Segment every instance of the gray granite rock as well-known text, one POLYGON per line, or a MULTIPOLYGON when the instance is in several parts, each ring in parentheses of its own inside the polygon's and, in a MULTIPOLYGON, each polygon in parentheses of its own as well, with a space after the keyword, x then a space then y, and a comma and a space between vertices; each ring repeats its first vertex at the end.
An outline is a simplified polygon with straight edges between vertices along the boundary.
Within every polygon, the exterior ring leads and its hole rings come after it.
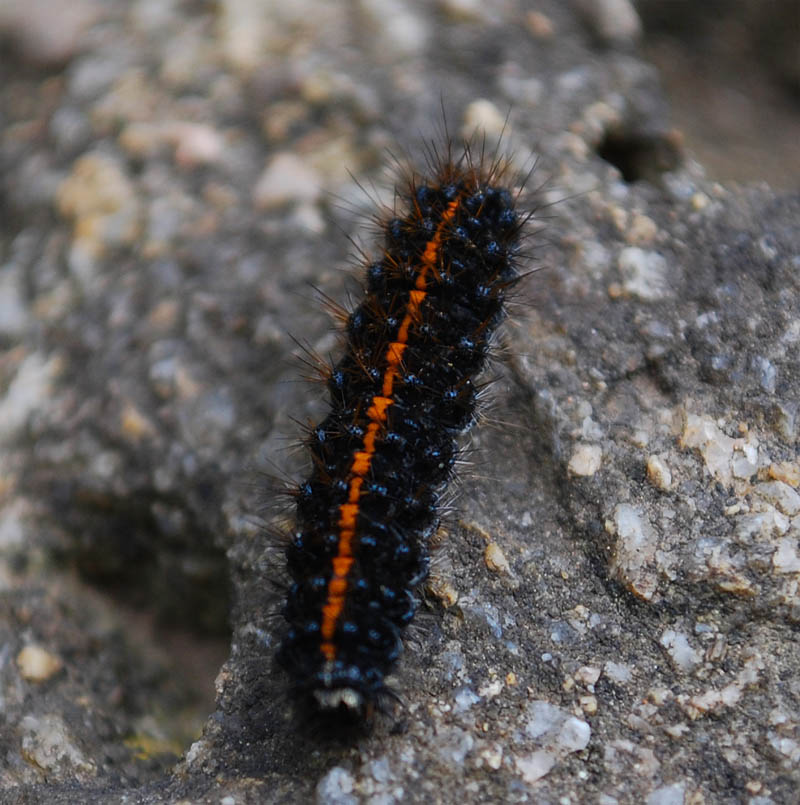
MULTIPOLYGON (((533 12, 513 4, 362 2, 346 6, 317 0, 184 3, 98 3, 53 56, 17 47, 0 83, 0 207, 0 605, 1 799, 10 802, 603 802, 792 802, 800 779, 800 680, 796 634, 800 615, 800 466, 797 449, 800 388, 800 199, 711 181, 680 146, 654 69, 635 54, 640 29, 633 3, 540 3, 533 12), (345 233, 372 247, 362 221, 390 196, 386 153, 421 154, 420 142, 442 135, 442 108, 450 131, 499 133, 521 171, 539 158, 524 200, 538 209, 528 241, 532 269, 505 329, 487 421, 471 435, 471 470, 458 479, 455 511, 442 525, 432 577, 395 680, 403 702, 365 735, 320 736, 296 719, 272 658, 279 629, 281 554, 271 533, 287 523, 268 477, 302 470, 302 456, 286 450, 303 422, 324 411, 321 391, 297 380, 304 346, 326 356, 337 347, 316 289, 340 301, 352 290, 345 233)), ((23 4, 16 4, 13 26, 25 27, 23 4)))

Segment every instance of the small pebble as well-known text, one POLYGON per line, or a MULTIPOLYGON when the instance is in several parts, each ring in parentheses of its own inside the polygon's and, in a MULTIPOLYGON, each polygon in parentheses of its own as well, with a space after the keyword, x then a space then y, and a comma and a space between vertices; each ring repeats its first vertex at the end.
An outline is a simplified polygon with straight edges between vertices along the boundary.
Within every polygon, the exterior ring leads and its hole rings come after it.
POLYGON ((547 39, 553 36, 555 28, 551 18, 540 12, 530 11, 525 18, 525 25, 529 32, 537 39, 547 39))
POLYGON ((647 475, 652 484, 663 491, 669 490, 672 482, 671 472, 665 462, 658 455, 652 455, 648 458, 647 465, 647 475))
POLYGON ((491 101, 484 99, 478 99, 468 105, 464 114, 464 124, 461 132, 465 138, 469 138, 478 133, 479 135, 483 133, 490 135, 499 136, 507 129, 507 118, 491 101))
POLYGON ((667 261, 662 255, 654 251, 645 250, 635 246, 630 246, 621 251, 618 261, 619 269, 623 277, 623 287, 627 293, 644 301, 655 301, 663 299, 670 295, 670 291, 667 275, 667 261))
POLYGON ((768 471, 770 478, 787 484, 792 487, 796 487, 800 486, 800 464, 788 461, 784 461, 771 464, 768 471))
POLYGON ((324 802, 356 802, 355 798, 348 799, 348 795, 352 794, 355 788, 355 780, 348 770, 340 766, 334 766, 318 782, 316 788, 317 801, 324 802))
POLYGON ((651 600, 655 593, 658 585, 658 577, 654 569, 656 562, 656 554, 659 544, 659 535, 648 519, 647 515, 635 506, 626 503, 617 505, 614 511, 614 520, 608 523, 607 528, 617 537, 610 567, 614 574, 634 595, 645 600, 651 600))
POLYGON ((582 666, 574 674, 575 680, 588 687, 593 686, 599 679, 601 674, 601 670, 599 667, 587 666, 582 666))
POLYGON ((755 486, 753 491, 762 499, 772 504, 781 512, 786 515, 791 517, 800 514, 800 493, 784 482, 778 481, 760 483, 755 486))
POLYGON ((253 201, 258 210, 271 210, 291 203, 314 202, 320 198, 322 191, 321 178, 309 165, 293 153, 281 153, 272 158, 257 181, 253 191, 253 201))
POLYGON ((24 293, 24 286, 21 271, 12 264, 3 267, 0 273, 0 337, 16 339, 22 336, 30 320, 24 293))
MULTIPOLYGON (((96 776, 97 770, 95 762, 86 756, 62 718, 57 714, 50 713, 42 715, 29 714, 23 717, 18 725, 21 735, 21 757, 40 773, 44 772, 49 783, 53 784, 58 783, 75 785, 75 779, 86 780, 96 776)), ((85 798, 78 797, 79 802, 85 798)))
POLYGON ((529 755, 522 757, 516 759, 516 766, 524 781, 529 784, 533 784, 547 774, 554 767, 556 760, 555 755, 551 752, 543 750, 533 752, 529 755))
POLYGON ((599 445, 587 444, 580 444, 575 449, 568 465, 568 470, 571 474, 581 476, 592 476, 598 471, 602 463, 602 449, 599 445))
POLYGON ((138 441, 145 437, 151 437, 155 435, 156 431, 153 423, 132 404, 128 403, 123 409, 121 417, 121 424, 122 432, 134 441, 138 441))
POLYGON ((499 545, 495 542, 491 542, 485 549, 484 558, 487 568, 492 571, 506 574, 510 574, 510 566, 507 559, 499 545))
POLYGON ((684 801, 685 787, 684 783, 674 783, 674 784, 663 786, 653 791, 647 798, 646 805, 684 805, 684 801))
POLYGON ((778 541, 778 548, 772 558, 772 564, 777 573, 795 573, 800 572, 800 557, 797 552, 797 540, 792 538, 783 538, 778 541))
POLYGON ((441 601, 443 607, 448 608, 453 606, 459 601, 459 593, 451 583, 439 577, 431 576, 428 581, 427 586, 428 591, 441 601))
POLYGON ((689 644, 687 636, 684 634, 671 629, 666 629, 662 634, 659 642, 666 650, 676 668, 684 672, 689 672, 695 668, 702 660, 702 655, 689 644))
POLYGON ((31 682, 45 682, 61 670, 63 663, 59 657, 38 645, 29 645, 22 649, 17 656, 17 664, 24 679, 31 682))
POLYGON ((62 65, 80 51, 85 32, 97 17, 100 6, 90 0, 72 0, 68 3, 55 3, 51 0, 4 0, 0 4, 0 30, 25 60, 33 64, 47 66, 62 65))
POLYGON ((617 683, 626 683, 631 681, 632 675, 630 668, 626 665, 611 661, 607 661, 604 666, 603 671, 606 677, 617 683))
POLYGON ((47 361, 40 353, 32 353, 23 359, 11 381, 0 396, 0 440, 11 438, 25 427, 29 417, 35 411, 42 411, 50 395, 51 384, 59 368, 58 360, 52 358, 47 361))
POLYGON ((175 146, 175 161, 181 168, 192 168, 202 164, 208 164, 218 162, 223 154, 225 144, 223 138, 217 130, 208 125, 189 122, 177 122, 167 127, 165 137, 175 146))
POLYGON ((596 36, 608 43, 628 44, 636 40, 642 34, 642 26, 641 21, 634 7, 629 0, 578 0, 577 4, 596 36))
POLYGON ((626 241, 633 246, 643 246, 651 244, 655 239, 658 229, 654 221, 649 217, 640 213, 634 213, 631 223, 626 233, 626 241))

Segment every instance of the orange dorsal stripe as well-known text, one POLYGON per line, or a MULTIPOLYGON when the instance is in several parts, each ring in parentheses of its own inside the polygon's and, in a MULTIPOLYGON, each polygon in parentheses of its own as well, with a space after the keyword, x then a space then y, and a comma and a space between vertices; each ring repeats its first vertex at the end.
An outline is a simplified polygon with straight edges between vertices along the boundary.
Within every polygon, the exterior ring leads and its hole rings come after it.
POLYGON ((422 305, 427 295, 428 277, 436 271, 445 230, 456 214, 460 202, 458 198, 448 204, 433 236, 427 243, 420 260, 420 270, 409 298, 395 341, 388 343, 384 357, 386 366, 381 383, 381 394, 373 397, 367 412, 369 423, 360 448, 354 454, 350 470, 347 502, 339 507, 337 555, 332 559, 332 575, 328 583, 326 601, 322 608, 321 631, 321 651, 327 661, 334 661, 336 654, 335 635, 336 627, 344 609, 347 590, 347 576, 354 561, 353 549, 361 490, 375 453, 378 434, 387 421, 388 409, 394 402, 393 391, 395 380, 401 374, 403 354, 407 348, 411 326, 420 320, 422 305))

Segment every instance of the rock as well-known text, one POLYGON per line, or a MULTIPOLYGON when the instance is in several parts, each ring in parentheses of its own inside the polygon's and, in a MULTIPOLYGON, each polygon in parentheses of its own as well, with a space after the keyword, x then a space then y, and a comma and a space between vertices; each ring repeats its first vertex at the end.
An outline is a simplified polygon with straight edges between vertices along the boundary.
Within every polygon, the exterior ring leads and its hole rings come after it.
POLYGON ((359 6, 367 25, 377 31, 378 37, 376 45, 386 56, 396 59, 416 56, 422 52, 428 44, 430 33, 422 18, 408 7, 396 0, 361 0, 359 6))
POLYGON ((317 783, 316 792, 318 801, 322 803, 339 803, 343 805, 350 803, 354 805, 358 800, 354 793, 355 782, 352 776, 343 767, 334 767, 317 783))
POLYGON ((774 479, 785 483, 794 488, 800 486, 800 467, 797 463, 785 461, 783 462, 772 463, 769 468, 769 476, 774 479))
POLYGON ((573 475, 589 476, 593 475, 600 469, 602 462, 602 449, 599 445, 583 444, 579 444, 576 448, 568 464, 568 469, 573 475))
POLYGON ((532 783, 544 776, 553 768, 558 759, 570 753, 582 750, 588 745, 591 733, 589 725, 584 721, 569 715, 559 708, 543 701, 535 701, 528 708, 528 719, 525 728, 527 735, 546 748, 521 757, 517 757, 515 763, 526 782, 532 783))
POLYGON ((319 199, 321 192, 321 178, 299 158, 291 154, 279 154, 272 158, 257 181, 253 191, 253 202, 259 210, 269 210, 290 203, 314 202, 319 199))
POLYGON ((655 573, 656 553, 659 542, 657 533, 639 510, 628 504, 619 504, 615 509, 612 527, 617 537, 614 554, 610 567, 620 581, 637 596, 647 600, 652 599, 657 587, 657 577, 655 573))
POLYGON ((515 759, 516 768, 526 783, 531 784, 535 783, 543 777, 552 769, 556 762, 556 758, 553 753, 543 750, 539 750, 524 757, 519 757, 515 759))
POLYGON ((109 249, 133 243, 140 231, 141 207, 131 183, 117 160, 97 152, 80 157, 73 165, 70 175, 64 180, 59 189, 57 202, 60 213, 74 221, 71 261, 77 276, 85 283, 91 282, 97 262, 109 249))
POLYGON ((587 686, 591 690, 600 677, 601 673, 601 669, 598 667, 585 666, 578 669, 575 674, 576 679, 587 686))
POLYGON ((486 548, 484 556, 485 562, 488 569, 500 573, 508 574, 512 571, 506 557, 499 545, 492 541, 486 548))
POLYGON ((667 629, 662 634, 659 642, 666 650, 675 666, 685 673, 692 671, 702 660, 702 654, 696 650, 689 644, 688 637, 684 634, 675 631, 671 629, 667 629))
POLYGON ((631 43, 641 35, 642 29, 641 22, 634 7, 629 0, 580 0, 576 5, 581 11, 594 32, 599 38, 607 42, 631 43))
POLYGON ((100 8, 89 0, 76 0, 65 6, 54 0, 8 0, 0 6, 0 33, 4 33, 25 59, 34 65, 55 66, 65 63, 77 53, 81 46, 86 30, 99 15, 100 8), (53 16, 57 16, 58 24, 53 24, 53 16))
POLYGON ((551 18, 541 12, 535 11, 529 11, 526 15, 525 20, 526 26, 532 35, 538 39, 547 39, 553 36, 554 32, 554 25, 551 18))
POLYGON ((569 715, 559 708, 543 701, 535 701, 528 708, 528 720, 525 727, 526 734, 557 753, 564 754, 581 750, 587 746, 592 731, 586 722, 569 715))
POLYGON ((14 270, 13 266, 4 266, 0 275, 0 336, 7 338, 16 338, 22 335, 30 320, 28 311, 22 294, 21 279, 18 271, 14 270))
POLYGON ((672 483, 672 475, 665 461, 660 456, 652 455, 647 459, 647 472, 648 478, 655 486, 663 491, 668 491, 672 483))
POLYGON ((800 572, 800 557, 797 551, 797 538, 783 538, 778 541, 778 547, 772 558, 772 562, 775 569, 778 573, 796 573, 800 572))
POLYGON ((631 681, 632 675, 630 668, 623 664, 612 661, 608 661, 603 668, 603 673, 608 677, 617 683, 624 684, 631 681))
POLYGON ((670 785, 661 786, 649 794, 646 801, 647 805, 684 805, 685 784, 681 783, 674 783, 670 785))
POLYGON ((647 251, 635 246, 631 246, 622 250, 618 259, 618 266, 623 278, 623 287, 626 292, 645 301, 656 301, 665 298, 669 293, 667 262, 661 254, 653 251, 647 251))
POLYGON ((175 145, 175 157, 177 164, 183 168, 190 168, 219 161, 224 151, 224 140, 217 130, 208 125, 185 122, 180 122, 168 127, 168 138, 175 145))
POLYGON ((774 481, 755 485, 753 490, 756 495, 765 501, 774 505, 782 514, 792 517, 800 513, 800 494, 787 484, 780 481, 774 481))
POLYGON ((52 381, 58 370, 58 361, 53 358, 48 359, 42 354, 32 353, 22 360, 4 394, 0 399, 0 440, 9 440, 18 434, 28 421, 29 417, 42 407, 43 401, 47 399, 52 381))
POLYGON ((29 715, 23 718, 20 725, 22 736, 22 754, 25 760, 46 773, 51 784, 56 781, 70 781, 75 779, 87 781, 96 775, 96 765, 83 754, 61 718, 55 714, 47 714, 42 716, 29 715))
POLYGON ((462 134, 467 140, 475 135, 482 136, 489 135, 493 137, 500 137, 505 131, 507 127, 507 119, 491 101, 484 99, 472 101, 466 108, 464 115, 464 124, 462 128, 462 134))
POLYGON ((63 664, 60 658, 39 645, 29 645, 20 651, 16 660, 22 677, 26 680, 32 682, 43 682, 48 680, 62 669, 63 664))

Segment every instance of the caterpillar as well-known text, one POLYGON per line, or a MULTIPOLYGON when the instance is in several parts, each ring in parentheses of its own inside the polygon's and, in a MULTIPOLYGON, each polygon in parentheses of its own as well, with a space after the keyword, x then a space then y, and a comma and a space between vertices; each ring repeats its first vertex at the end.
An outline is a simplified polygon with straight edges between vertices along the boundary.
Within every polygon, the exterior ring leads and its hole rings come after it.
POLYGON ((338 714, 359 722, 368 718, 393 692, 384 680, 402 652, 402 635, 418 608, 415 592, 429 570, 429 541, 438 526, 438 506, 459 454, 458 436, 475 422, 479 386, 475 381, 485 364, 495 330, 504 316, 504 301, 520 277, 517 264, 521 229, 527 217, 515 211, 516 197, 506 185, 508 170, 503 161, 465 143, 457 158, 449 144, 443 153, 429 149, 427 177, 412 173, 399 188, 394 212, 382 220, 384 245, 380 256, 367 264, 363 299, 346 320, 344 355, 326 374, 331 406, 325 419, 310 430, 307 440, 312 466, 309 478, 294 488, 296 526, 285 553, 290 584, 283 612, 287 627, 276 660, 288 672, 295 698, 314 712, 338 714))

